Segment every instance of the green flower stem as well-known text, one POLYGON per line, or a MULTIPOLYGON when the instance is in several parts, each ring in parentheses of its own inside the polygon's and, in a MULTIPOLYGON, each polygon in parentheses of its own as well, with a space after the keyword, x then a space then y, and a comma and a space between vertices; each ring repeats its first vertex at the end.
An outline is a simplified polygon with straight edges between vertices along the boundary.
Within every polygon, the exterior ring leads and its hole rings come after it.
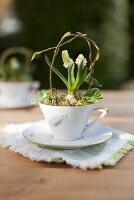
POLYGON ((75 78, 74 74, 75 64, 73 64, 71 68, 71 78, 72 86, 75 82, 75 78))
POLYGON ((68 67, 68 91, 70 91, 70 93, 75 82, 74 72, 75 64, 74 64, 68 67))
POLYGON ((83 71, 82 66, 83 66, 81 62, 81 66, 80 64, 77 71, 76 80, 72 88, 72 91, 76 92, 78 89, 82 79, 83 71))
POLYGON ((72 66, 71 66, 69 67, 68 68, 68 88, 72 88, 72 83, 71 76, 71 72, 72 68, 71 70, 72 66))

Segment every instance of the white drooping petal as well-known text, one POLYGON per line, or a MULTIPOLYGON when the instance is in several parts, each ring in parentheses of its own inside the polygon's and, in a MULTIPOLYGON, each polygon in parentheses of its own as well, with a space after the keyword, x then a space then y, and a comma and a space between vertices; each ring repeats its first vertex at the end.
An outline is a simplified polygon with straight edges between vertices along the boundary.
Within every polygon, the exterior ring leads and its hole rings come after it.
POLYGON ((70 65, 73 65, 74 63, 73 59, 70 58, 70 62, 69 60, 70 65))
POLYGON ((62 65, 66 68, 67 68, 74 64, 74 63, 73 59, 70 58, 67 50, 63 50, 65 51, 62 51, 62 59, 64 64, 62 65))
POLYGON ((87 63, 87 61, 85 57, 84 58, 83 54, 79 54, 79 55, 76 60, 75 62, 78 66, 81 65, 82 62, 82 66, 85 67, 87 63))

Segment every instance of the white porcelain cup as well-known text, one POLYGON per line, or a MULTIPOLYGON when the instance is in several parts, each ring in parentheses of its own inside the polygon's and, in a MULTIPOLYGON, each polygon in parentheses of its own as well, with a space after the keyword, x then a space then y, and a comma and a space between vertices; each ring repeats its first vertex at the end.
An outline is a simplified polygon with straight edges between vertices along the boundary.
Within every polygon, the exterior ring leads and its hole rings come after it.
POLYGON ((6 101, 6 102, 11 104, 23 102, 29 94, 29 92, 34 91, 32 90, 37 90, 39 88, 40 84, 38 81, 28 82, 7 82, 1 81, 0 84, 0 98, 1 98, 6 101))
POLYGON ((107 114, 108 110, 107 108, 94 108, 93 105, 81 106, 76 106, 72 107, 68 106, 54 106, 42 104, 41 103, 39 104, 44 116, 48 123, 52 134, 55 139, 64 140, 76 140, 82 137, 86 130, 92 126, 101 119, 107 114), (100 111, 99 116, 98 116, 91 122, 90 123, 89 118, 92 112, 94 112, 95 111, 100 111))

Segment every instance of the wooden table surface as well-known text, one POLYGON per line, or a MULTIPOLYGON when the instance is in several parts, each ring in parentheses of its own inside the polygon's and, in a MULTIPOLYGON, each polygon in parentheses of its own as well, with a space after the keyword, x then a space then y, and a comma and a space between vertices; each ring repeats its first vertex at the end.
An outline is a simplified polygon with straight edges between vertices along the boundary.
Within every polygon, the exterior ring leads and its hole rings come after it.
MULTIPOLYGON (((103 170, 89 170, 85 171, 80 169, 75 169, 64 164, 56 165, 58 164, 51 164, 40 162, 34 162, 26 158, 19 154, 12 152, 5 148, 0 148, 0 200, 48 200, 52 199, 59 200, 107 200, 134 200, 134 150, 129 151, 128 155, 123 158, 117 165, 116 167, 108 167, 103 170)), ((102 122, 115 128, 123 130, 134 134, 134 92, 124 91, 114 92, 116 91, 108 91, 103 93, 104 95, 104 100, 98 104, 107 106, 110 110, 107 118, 103 119, 102 122)), ((44 118, 38 107, 33 108, 16 110, 0 110, 0 129, 2 132, 2 128, 5 123, 17 123, 29 121, 34 121, 44 118)))

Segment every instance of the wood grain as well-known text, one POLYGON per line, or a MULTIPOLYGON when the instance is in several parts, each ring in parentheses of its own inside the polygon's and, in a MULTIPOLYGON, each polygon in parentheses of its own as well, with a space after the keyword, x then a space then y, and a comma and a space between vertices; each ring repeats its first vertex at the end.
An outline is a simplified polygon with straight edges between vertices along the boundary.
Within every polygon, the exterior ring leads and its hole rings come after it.
MULTIPOLYGON (((84 171, 80 169, 74 169, 64 164, 60 165, 40 162, 33 162, 17 153, 14 153, 4 148, 0 148, 0 200, 48 200, 52 199, 59 200, 96 200, 134 200, 134 150, 130 151, 117 165, 116 167, 109 167, 102 170, 92 170, 84 171)), ((110 108, 110 111, 106 119, 102 120, 102 122, 113 127, 129 132, 134 133, 134 92, 122 91, 117 92, 113 91, 106 91, 104 94, 104 100, 97 105, 106 106, 110 108)), ((38 107, 30 109, 6 110, 0 110, 0 128, 2 133, 4 123, 17 123, 29 121, 34 121, 44 119, 38 107)))

